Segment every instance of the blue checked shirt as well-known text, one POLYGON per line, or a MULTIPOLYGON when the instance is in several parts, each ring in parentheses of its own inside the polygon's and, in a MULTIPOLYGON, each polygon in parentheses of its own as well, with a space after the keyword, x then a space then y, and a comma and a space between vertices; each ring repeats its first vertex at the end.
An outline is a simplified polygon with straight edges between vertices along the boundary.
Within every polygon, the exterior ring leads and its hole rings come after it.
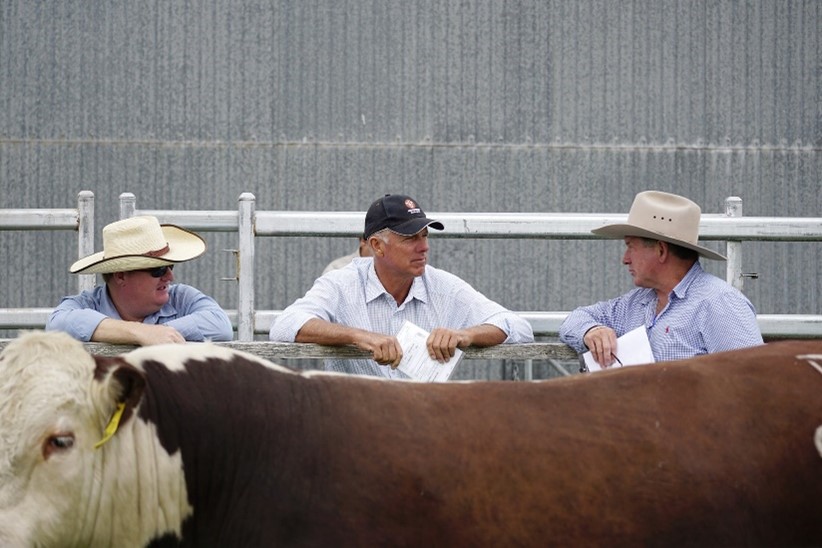
POLYGON ((587 351, 583 341, 584 334, 594 326, 603 325, 614 329, 618 337, 641 325, 645 326, 655 360, 662 361, 684 359, 699 355, 763 344, 753 305, 742 293, 723 280, 704 271, 697 261, 686 275, 676 286, 669 296, 669 302, 660 314, 656 315, 657 299, 655 290, 647 288, 637 288, 617 298, 578 308, 571 312, 560 327, 560 339, 580 353, 587 351))
MULTIPOLYGON (((321 276, 304 296, 285 309, 272 325, 269 335, 270 340, 293 343, 298 332, 307 321, 314 318, 388 335, 396 335, 405 319, 428 331, 438 327, 462 329, 482 324, 492 324, 506 333, 505 343, 520 343, 533 342, 534 338, 530 323, 486 297, 457 276, 427 265, 425 272, 415 279, 405 301, 399 306, 378 280, 372 258, 355 258, 350 265, 321 276)), ((325 363, 326 370, 353 374, 379 376, 390 378, 407 378, 404 374, 387 366, 379 366, 374 360, 328 359, 325 363)))
MULTIPOLYGON (((151 324, 163 324, 175 328, 188 341, 229 341, 233 339, 233 328, 227 315, 215 300, 194 287, 176 283, 169 286, 169 300, 160 310, 144 318, 142 323, 151 324)), ((89 341, 100 322, 105 318, 122 319, 110 298, 105 283, 74 296, 64 297, 47 320, 46 330, 62 330, 80 341, 89 341)))

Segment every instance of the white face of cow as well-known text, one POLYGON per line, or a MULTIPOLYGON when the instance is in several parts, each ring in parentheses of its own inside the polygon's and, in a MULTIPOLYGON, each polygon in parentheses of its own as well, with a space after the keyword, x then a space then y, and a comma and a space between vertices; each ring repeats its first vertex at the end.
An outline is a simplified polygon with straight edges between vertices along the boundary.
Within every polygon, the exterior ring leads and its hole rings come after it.
POLYGON ((180 457, 167 455, 159 446, 151 426, 132 415, 113 438, 98 449, 94 449, 116 406, 119 386, 110 376, 102 381, 94 379, 95 362, 80 343, 63 334, 37 332, 24 335, 8 345, 0 358, 0 535, 0 546, 70 546, 143 544, 165 532, 180 534, 181 520, 192 511, 187 505, 180 457))

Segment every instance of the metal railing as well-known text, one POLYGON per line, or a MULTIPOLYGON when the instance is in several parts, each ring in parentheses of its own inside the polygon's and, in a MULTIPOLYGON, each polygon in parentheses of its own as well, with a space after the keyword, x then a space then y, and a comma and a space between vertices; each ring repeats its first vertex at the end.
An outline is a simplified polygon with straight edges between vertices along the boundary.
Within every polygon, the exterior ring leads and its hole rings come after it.
MULTIPOLYGON (((248 193, 240 194, 237 211, 214 211, 138 210, 134 194, 125 193, 120 196, 120 217, 124 218, 137 214, 155 215, 163 222, 174 222, 192 230, 215 231, 238 231, 238 309, 230 312, 240 341, 252 341, 255 334, 267 334, 273 320, 281 311, 275 310, 257 311, 254 306, 255 298, 254 262, 255 238, 296 236, 357 238, 361 233, 364 220, 363 212, 281 211, 256 211, 254 194, 248 193)), ((524 213, 457 213, 429 212, 430 216, 443 222, 449 228, 436 234, 438 238, 508 238, 525 239, 584 240, 603 239, 590 231, 607 224, 624 223, 628 214, 524 213)), ((702 240, 726 241, 726 280, 741 291, 746 275, 743 271, 741 241, 822 241, 822 218, 743 217, 741 197, 728 197, 725 204, 725 214, 702 214, 699 233, 702 240)), ((765 338, 805 338, 822 337, 822 316, 810 315, 770 314, 758 316, 760 327, 765 338)), ((568 312, 534 311, 518 311, 531 324, 536 335, 555 335, 568 312)))
MULTIPOLYGON (((0 209, 0 231, 69 230, 78 231, 78 259, 94 253, 94 196, 93 192, 85 190, 78 193, 77 208, 63 209, 0 209)), ((78 275, 78 291, 94 288, 96 276, 92 274, 78 275)), ((23 309, 18 318, 17 322, 34 321, 39 317, 34 309, 23 309)))

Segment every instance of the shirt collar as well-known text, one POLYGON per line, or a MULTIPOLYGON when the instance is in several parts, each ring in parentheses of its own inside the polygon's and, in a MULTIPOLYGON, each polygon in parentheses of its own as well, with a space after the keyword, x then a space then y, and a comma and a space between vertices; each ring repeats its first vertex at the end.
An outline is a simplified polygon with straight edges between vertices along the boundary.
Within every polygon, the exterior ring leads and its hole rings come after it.
POLYGON ((101 290, 101 295, 100 299, 99 312, 109 317, 117 319, 121 319, 119 313, 111 300, 107 284, 103 284, 99 286, 101 290))
MULTIPOLYGON (((696 261, 678 284, 673 289, 671 294, 682 300, 687 294, 688 289, 693 283, 697 279, 701 276, 703 270, 699 261, 696 261)), ((656 291, 650 288, 645 288, 645 293, 641 299, 642 305, 647 305, 656 302, 656 291)))
MULTIPOLYGON (((374 261, 370 261, 366 273, 366 285, 365 290, 367 303, 385 295, 393 301, 393 298, 384 287, 377 276, 374 264, 374 261)), ((413 299, 416 299, 424 303, 428 302, 426 286, 423 280, 424 274, 413 279, 412 285, 406 298, 405 302, 409 302, 413 299)))
POLYGON ((699 278, 703 272, 701 265, 698 260, 692 265, 692 266, 680 282, 675 286, 672 292, 677 298, 681 299, 685 298, 688 290, 695 280, 699 278))

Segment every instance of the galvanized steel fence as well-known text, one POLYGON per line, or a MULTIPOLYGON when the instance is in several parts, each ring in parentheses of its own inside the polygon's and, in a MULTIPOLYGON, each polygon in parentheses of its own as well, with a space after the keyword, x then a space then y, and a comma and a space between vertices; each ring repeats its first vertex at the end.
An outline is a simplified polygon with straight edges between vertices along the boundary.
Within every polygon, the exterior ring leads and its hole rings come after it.
MULTIPOLYGON (((355 238, 361 234, 364 218, 363 212, 283 211, 256 211, 254 194, 242 193, 239 197, 237 210, 138 210, 136 195, 124 192, 120 197, 119 216, 154 215, 162 222, 174 223, 194 231, 238 232, 235 277, 238 289, 238 307, 228 311, 240 342, 252 342, 256 334, 266 334, 280 310, 255 310, 255 238, 296 236, 355 238)), ((446 238, 585 239, 600 239, 590 231, 606 224, 626 222, 627 214, 525 213, 451 213, 429 212, 432 217, 442 221, 448 228, 435 236, 446 238)), ((746 217, 742 215, 742 200, 738 197, 728 197, 724 214, 702 214, 699 233, 702 240, 725 241, 727 259, 726 280, 741 290, 746 277, 756 275, 744 271, 741 241, 776 241, 793 242, 822 241, 822 217, 746 217)), ((93 254, 94 230, 94 196, 89 190, 79 192, 77 209, 0 209, 0 230, 78 230, 78 257, 93 254)), ((765 339, 822 337, 822 315, 760 314, 757 319, 765 339)), ((0 329, 42 328, 51 310, 47 308, 0 308, 0 329)), ((556 335, 567 311, 519 311, 521 315, 532 324, 535 334, 542 336, 556 335)), ((94 286, 95 275, 80 275, 78 284, 80 291, 94 286)), ((554 352, 551 357, 568 357, 566 352, 554 352)))

